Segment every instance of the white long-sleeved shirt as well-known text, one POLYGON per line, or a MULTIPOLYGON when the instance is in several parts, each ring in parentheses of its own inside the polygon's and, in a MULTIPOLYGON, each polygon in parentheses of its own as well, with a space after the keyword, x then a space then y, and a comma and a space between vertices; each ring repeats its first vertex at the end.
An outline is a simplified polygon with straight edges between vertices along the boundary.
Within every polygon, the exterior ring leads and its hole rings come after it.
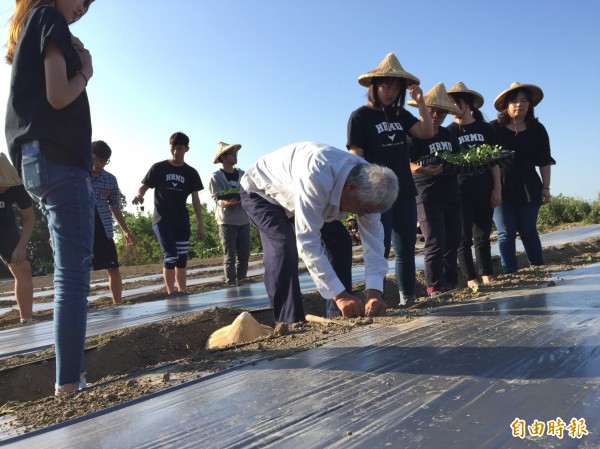
MULTIPOLYGON (((284 208, 289 217, 294 217, 298 252, 305 264, 320 294, 328 300, 346 290, 336 275, 322 245, 320 231, 324 223, 343 219, 347 211, 340 211, 340 198, 349 173, 358 164, 367 164, 362 158, 348 152, 324 144, 313 142, 301 142, 283 147, 261 158, 247 170, 241 180, 241 186, 246 192, 258 194, 267 200, 284 208)), ((358 217, 358 221, 364 253, 366 288, 383 291, 383 280, 388 271, 388 263, 384 257, 383 230, 379 212, 358 217)))

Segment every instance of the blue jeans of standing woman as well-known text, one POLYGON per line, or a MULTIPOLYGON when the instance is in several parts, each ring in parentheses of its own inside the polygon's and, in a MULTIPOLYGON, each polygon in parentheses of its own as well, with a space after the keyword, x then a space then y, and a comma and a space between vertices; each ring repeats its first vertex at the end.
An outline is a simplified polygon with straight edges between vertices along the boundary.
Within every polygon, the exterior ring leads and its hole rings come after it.
POLYGON ((398 287, 401 300, 412 300, 415 296, 416 273, 415 260, 416 230, 417 215, 416 200, 414 196, 409 198, 398 199, 392 208, 393 213, 392 236, 392 242, 394 247, 395 259, 395 277, 398 287))
POLYGON ((519 203, 508 201, 503 201, 500 206, 495 208, 493 217, 498 233, 499 248, 502 267, 506 273, 516 272, 518 268, 516 252, 516 234, 518 233, 521 239, 529 261, 530 265, 543 265, 542 248, 536 225, 541 202, 523 203, 519 203))
POLYGON ((56 385, 59 387, 80 382, 80 377, 85 374, 83 355, 85 340, 90 276, 94 229, 94 192, 90 173, 82 169, 54 163, 39 153, 30 157, 24 157, 22 173, 24 183, 28 191, 38 202, 47 220, 54 257, 54 334, 56 358, 56 385))

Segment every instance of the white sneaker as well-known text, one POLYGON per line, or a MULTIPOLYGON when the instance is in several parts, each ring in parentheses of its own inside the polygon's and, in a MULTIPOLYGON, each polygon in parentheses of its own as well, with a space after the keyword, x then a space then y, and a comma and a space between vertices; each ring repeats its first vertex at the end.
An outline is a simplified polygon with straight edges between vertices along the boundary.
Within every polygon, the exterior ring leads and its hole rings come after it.
POLYGON ((415 303, 416 299, 417 298, 413 295, 405 295, 401 292, 399 292, 400 299, 399 306, 409 306, 415 303))

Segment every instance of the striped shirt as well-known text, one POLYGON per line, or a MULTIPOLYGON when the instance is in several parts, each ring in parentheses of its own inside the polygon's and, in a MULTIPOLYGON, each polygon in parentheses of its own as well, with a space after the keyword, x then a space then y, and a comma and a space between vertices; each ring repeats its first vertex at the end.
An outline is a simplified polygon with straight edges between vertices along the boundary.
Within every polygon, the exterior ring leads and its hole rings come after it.
POLYGON ((114 234, 113 227, 113 218, 111 209, 121 209, 120 198, 120 191, 115 176, 103 169, 98 177, 93 177, 93 181, 95 193, 95 201, 96 207, 108 238, 113 238, 114 234))

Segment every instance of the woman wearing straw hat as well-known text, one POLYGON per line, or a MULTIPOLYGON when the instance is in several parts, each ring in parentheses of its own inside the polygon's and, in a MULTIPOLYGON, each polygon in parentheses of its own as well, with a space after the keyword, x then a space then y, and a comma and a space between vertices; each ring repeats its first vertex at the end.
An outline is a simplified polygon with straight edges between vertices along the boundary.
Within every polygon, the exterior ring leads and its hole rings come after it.
MULTIPOLYGON (((462 175, 458 176, 459 189, 461 198, 462 227, 461 242, 458 249, 458 261, 463 275, 469 288, 477 288, 480 284, 478 272, 481 271, 481 283, 486 284, 490 283, 493 277, 493 269, 491 253, 490 238, 493 222, 492 218, 494 209, 501 203, 501 193, 500 170, 498 165, 487 169, 482 173, 462 175), (473 258, 472 247, 474 247, 478 269, 477 271, 473 258)), ((455 121, 446 128, 457 137, 462 148, 469 149, 484 144, 493 146, 499 143, 494 128, 485 121, 480 109, 484 102, 483 96, 475 91, 468 89, 464 83, 459 82, 447 91, 455 105, 460 109, 460 113, 455 115, 455 121)))
POLYGON ((400 305, 407 305, 415 301, 415 256, 414 252, 416 241, 415 228, 416 216, 415 189, 412 172, 428 172, 429 168, 411 164, 408 152, 407 133, 417 137, 429 138, 434 134, 431 118, 424 103, 422 91, 418 85, 420 81, 417 77, 405 71, 394 54, 390 52, 376 68, 358 77, 359 84, 368 88, 368 104, 353 111, 349 119, 347 133, 347 148, 353 153, 365 158, 368 162, 383 165, 392 169, 399 180, 399 196, 392 209, 382 214, 381 219, 384 229, 385 258, 389 255, 392 239, 394 244, 395 262, 395 273, 400 295, 400 305), (418 106, 420 118, 417 118, 404 108, 404 104, 407 90, 418 106))
POLYGON ((503 146, 514 152, 514 160, 512 166, 501 169, 502 187, 502 204, 494 210, 494 222, 498 231, 499 250, 504 271, 508 273, 518 271, 515 241, 518 232, 531 265, 543 265, 542 248, 536 225, 540 206, 550 200, 551 165, 556 163, 551 154, 549 139, 546 129, 534 115, 534 108, 543 99, 543 92, 538 86, 514 82, 494 100, 494 106, 499 111, 497 120, 491 121, 503 146), (541 178, 536 171, 538 166, 541 178))
POLYGON ((7 266, 15 279, 15 295, 19 310, 21 323, 31 322, 32 318, 33 286, 31 268, 26 252, 26 247, 33 232, 35 224, 35 214, 33 210, 31 198, 27 193, 15 169, 4 154, 0 152, 0 236, 0 257, 7 266), (19 233, 12 204, 17 204, 20 210, 22 219, 22 232, 19 233))
POLYGON ((250 221, 242 207, 239 195, 240 179, 245 172, 235 167, 237 163, 237 155, 242 146, 238 144, 229 145, 223 142, 217 142, 217 151, 213 160, 214 164, 222 163, 222 168, 212 173, 209 183, 209 190, 216 203, 215 217, 219 226, 219 235, 222 245, 224 256, 224 265, 225 281, 227 286, 238 286, 247 275, 251 241, 250 240, 250 221))
MULTIPOLYGON (((418 192, 417 201, 417 210, 418 220, 425 238, 424 254, 425 274, 428 295, 433 296, 456 288, 458 282, 457 269, 457 250, 460 240, 461 219, 460 214, 460 199, 457 175, 433 171, 432 174, 414 174, 415 184, 418 192)), ((448 113, 457 114, 461 112, 450 100, 443 84, 438 82, 425 96, 425 102, 432 118, 434 129, 434 137, 430 139, 414 139, 412 151, 413 161, 444 151, 455 153, 461 151, 456 137, 442 125, 448 113)), ((442 164, 433 164, 428 166, 443 170, 442 164)), ((408 101, 409 105, 416 106, 416 102, 408 101)))

